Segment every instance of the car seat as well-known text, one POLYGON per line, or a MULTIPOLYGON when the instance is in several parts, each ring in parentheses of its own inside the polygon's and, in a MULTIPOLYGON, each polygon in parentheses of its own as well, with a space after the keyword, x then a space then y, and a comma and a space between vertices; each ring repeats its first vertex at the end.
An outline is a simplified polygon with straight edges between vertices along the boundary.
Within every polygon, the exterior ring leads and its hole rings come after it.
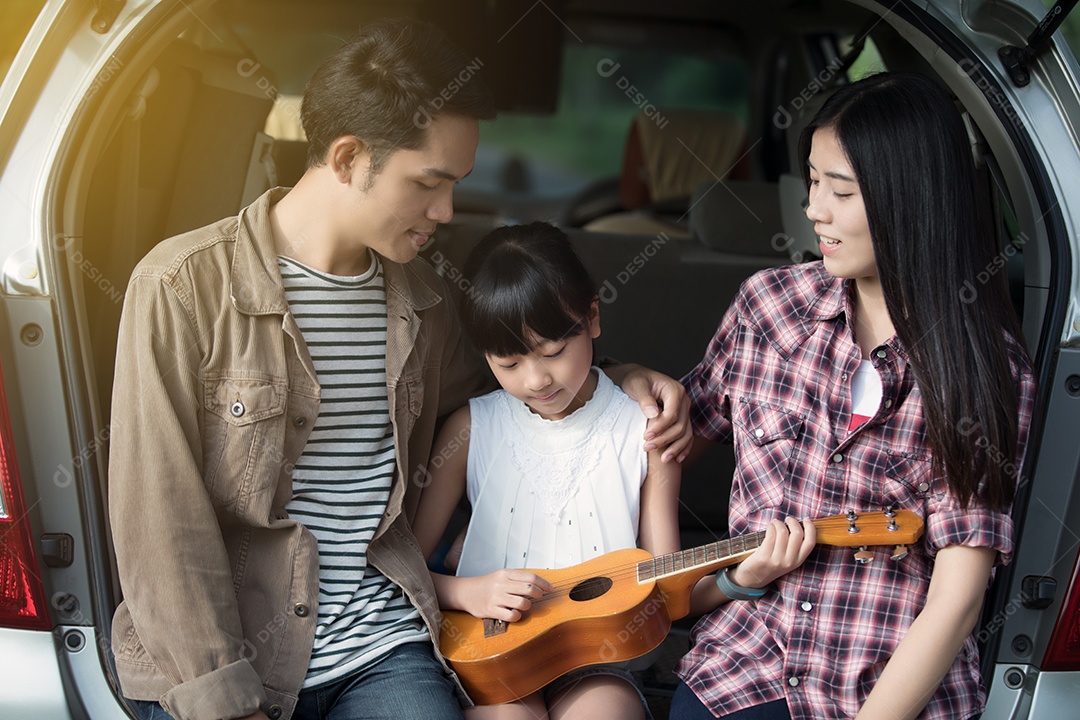
POLYGON ((705 110, 664 110, 650 115, 640 112, 634 116, 628 135, 618 185, 619 211, 596 218, 584 224, 585 229, 602 232, 653 234, 663 232, 672 237, 690 237, 686 221, 692 191, 704 181, 718 182, 726 178, 747 177, 749 165, 745 160, 746 130, 740 118, 730 112, 705 110))
MULTIPOLYGON (((163 239, 234 214, 275 182, 270 151, 272 140, 262 132, 273 98, 276 78, 248 56, 204 50, 185 40, 177 40, 164 51, 145 74, 127 102, 127 111, 117 121, 117 128, 96 162, 88 198, 82 238, 71 243, 120 293, 137 261, 163 239), (248 67, 257 69, 249 75, 241 71, 248 67)), ((121 304, 111 294, 83 290, 85 311, 92 334, 99 404, 107 412, 111 395, 112 375, 121 304)), ((83 284, 81 274, 71 273, 77 293, 83 284)))

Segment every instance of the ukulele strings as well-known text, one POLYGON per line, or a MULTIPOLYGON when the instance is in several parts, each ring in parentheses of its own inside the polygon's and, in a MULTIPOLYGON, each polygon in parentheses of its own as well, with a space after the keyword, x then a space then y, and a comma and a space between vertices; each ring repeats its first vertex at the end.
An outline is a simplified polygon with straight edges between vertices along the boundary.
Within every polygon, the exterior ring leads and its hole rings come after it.
MULTIPOLYGON (((629 563, 612 568, 612 572, 602 573, 584 573, 563 578, 557 583, 553 584, 555 590, 544 594, 532 603, 535 604, 567 596, 582 583, 594 578, 608 578, 613 582, 638 575, 639 567, 650 562, 654 563, 654 577, 647 580, 655 580, 666 575, 685 571, 722 561, 730 557, 757 548, 763 541, 764 531, 717 541, 706 545, 665 554, 654 558, 629 563), (694 557, 694 552, 715 546, 718 552, 721 545, 727 545, 727 550, 734 550, 734 544, 756 542, 756 546, 735 552, 730 552, 699 562, 694 557), (674 568, 674 557, 682 555, 683 567, 674 568), (664 562, 665 558, 672 558, 672 569, 668 571, 664 562), (690 560, 690 566, 685 564, 688 556, 690 560)), ((814 524, 817 529, 825 532, 842 530, 846 533, 850 523, 846 516, 839 515, 815 520, 814 524)), ((860 516, 860 520, 866 521, 867 517, 860 516)))
MULTIPOLYGON (((553 583, 554 591, 546 593, 532 603, 534 604, 567 596, 582 583, 595 578, 606 578, 614 582, 624 579, 638 576, 640 566, 655 563, 653 569, 654 575, 645 582, 652 581, 669 574, 679 573, 723 561, 731 557, 755 549, 759 546, 764 536, 764 532, 757 532, 731 539, 721 540, 708 545, 675 552, 640 561, 636 561, 611 568, 611 572, 593 573, 584 573, 563 578, 557 583, 553 583), (757 545, 733 552, 719 553, 714 557, 699 561, 694 558, 694 552, 715 545, 727 545, 729 550, 734 550, 732 545, 739 542, 745 544, 756 541, 757 545), (674 568, 674 557, 678 555, 683 555, 683 566, 674 568), (666 570, 665 558, 672 558, 671 570, 666 570), (686 564, 686 558, 690 558, 690 564, 686 564)), ((721 547, 715 547, 718 552, 721 547)))

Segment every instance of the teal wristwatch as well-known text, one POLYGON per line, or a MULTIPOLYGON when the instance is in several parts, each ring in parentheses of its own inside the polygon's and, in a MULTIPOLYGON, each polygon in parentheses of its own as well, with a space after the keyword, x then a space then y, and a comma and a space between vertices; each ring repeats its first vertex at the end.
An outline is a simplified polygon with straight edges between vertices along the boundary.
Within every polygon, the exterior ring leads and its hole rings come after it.
POLYGON ((767 591, 767 587, 763 588, 749 588, 737 585, 728 577, 728 573, 731 568, 729 567, 717 572, 715 581, 718 588, 725 596, 731 600, 755 600, 763 596, 767 591))

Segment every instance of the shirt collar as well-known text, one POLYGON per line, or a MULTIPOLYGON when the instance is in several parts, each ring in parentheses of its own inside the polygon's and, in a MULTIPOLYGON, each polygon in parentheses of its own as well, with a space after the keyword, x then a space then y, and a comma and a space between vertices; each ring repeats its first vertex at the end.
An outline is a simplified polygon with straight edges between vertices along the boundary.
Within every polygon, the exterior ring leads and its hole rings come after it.
POLYGON ((807 279, 810 291, 804 317, 811 321, 822 321, 836 319, 840 314, 845 314, 850 317, 852 313, 850 280, 833 276, 826 271, 823 264, 815 263, 814 272, 807 279))
POLYGON ((804 341, 816 332, 818 324, 832 320, 850 311, 846 280, 832 276, 820 262, 797 266, 786 266, 775 269, 767 275, 767 285, 760 288, 763 298, 749 297, 744 310, 747 320, 761 332, 781 355, 789 358, 804 341), (772 299, 762 303, 766 297, 772 299))
MULTIPOLYGON (((809 297, 806 307, 805 317, 808 322, 803 326, 810 331, 800 339, 799 344, 813 331, 813 322, 831 321, 843 316, 850 325, 854 317, 853 298, 853 280, 835 277, 827 272, 822 263, 817 263, 815 277, 811 282, 820 283, 820 290, 809 297)), ((895 334, 878 347, 889 349, 906 362, 908 355, 895 334)), ((850 328, 854 339, 854 327, 850 328)), ((798 346, 797 342, 792 349, 798 346)))

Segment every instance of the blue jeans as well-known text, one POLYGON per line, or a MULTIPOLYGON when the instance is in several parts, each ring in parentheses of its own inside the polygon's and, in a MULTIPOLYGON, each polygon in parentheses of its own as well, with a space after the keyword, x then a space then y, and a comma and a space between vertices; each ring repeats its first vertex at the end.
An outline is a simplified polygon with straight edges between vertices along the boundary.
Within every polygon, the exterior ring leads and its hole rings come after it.
MULTIPOLYGON (((715 716, 708 710, 694 692, 684 683, 680 682, 675 691, 670 710, 669 720, 717 720, 715 716)), ((744 709, 728 715, 722 716, 719 720, 791 720, 786 701, 780 700, 744 709)))
MULTIPOLYGON (((431 645, 426 642, 412 642, 398 647, 389 656, 356 674, 326 685, 301 691, 293 717, 297 720, 442 720, 460 720, 463 716, 453 684, 434 655, 431 645)), ((141 720, 173 720, 156 702, 129 700, 141 720)))

